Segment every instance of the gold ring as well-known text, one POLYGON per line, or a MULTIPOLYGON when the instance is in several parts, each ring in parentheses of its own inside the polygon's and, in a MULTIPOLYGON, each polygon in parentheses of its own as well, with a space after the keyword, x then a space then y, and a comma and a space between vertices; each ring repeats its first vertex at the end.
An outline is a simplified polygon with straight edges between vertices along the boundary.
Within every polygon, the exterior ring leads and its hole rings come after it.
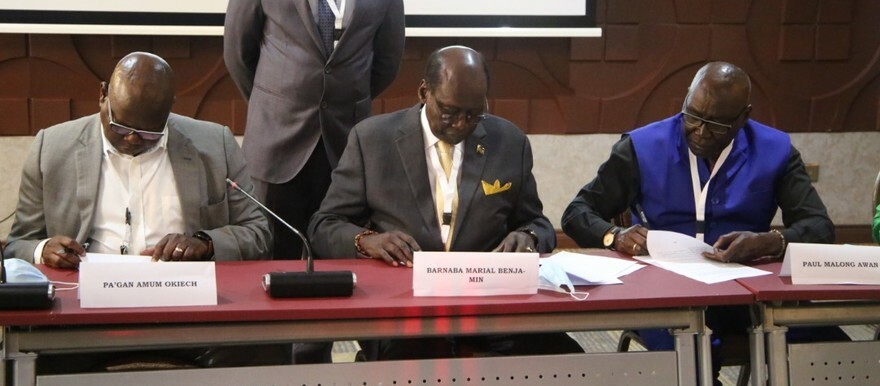
POLYGON ((531 247, 526 247, 526 252, 534 252, 534 249, 531 247))
POLYGON ((174 252, 177 253, 183 253, 184 251, 179 245, 175 247, 174 252))
POLYGON ((634 252, 638 253, 640 249, 640 245, 636 243, 635 242, 632 248, 634 252))

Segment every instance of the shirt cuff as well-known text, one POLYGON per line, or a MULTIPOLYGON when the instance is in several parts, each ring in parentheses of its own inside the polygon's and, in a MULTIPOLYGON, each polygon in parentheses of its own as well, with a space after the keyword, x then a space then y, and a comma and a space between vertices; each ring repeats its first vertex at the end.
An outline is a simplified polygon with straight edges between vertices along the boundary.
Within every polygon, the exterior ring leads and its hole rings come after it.
POLYGON ((45 246, 45 244, 50 240, 48 239, 44 239, 38 244, 37 245, 33 253, 33 258, 34 264, 43 264, 42 257, 42 252, 45 246))

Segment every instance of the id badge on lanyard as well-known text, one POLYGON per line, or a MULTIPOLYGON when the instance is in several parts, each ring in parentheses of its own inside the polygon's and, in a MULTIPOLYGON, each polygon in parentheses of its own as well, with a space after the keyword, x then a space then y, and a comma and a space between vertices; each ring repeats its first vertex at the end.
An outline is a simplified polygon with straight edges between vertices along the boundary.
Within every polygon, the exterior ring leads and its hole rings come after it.
POLYGON ((697 227, 695 238, 704 242, 705 224, 706 200, 709 188, 712 181, 718 170, 720 170, 730 153, 733 146, 734 140, 729 145, 723 149, 711 172, 708 180, 704 186, 701 186, 700 181, 697 160, 696 156, 688 148, 688 153, 690 164, 690 170, 693 189, 693 194, 695 202, 696 223, 697 227))
POLYGON ((335 15, 334 30, 334 48, 335 48, 341 36, 341 32, 343 31, 343 20, 345 9, 346 4, 346 0, 341 0, 338 8, 335 0, 324 0, 328 5, 331 11, 335 15))

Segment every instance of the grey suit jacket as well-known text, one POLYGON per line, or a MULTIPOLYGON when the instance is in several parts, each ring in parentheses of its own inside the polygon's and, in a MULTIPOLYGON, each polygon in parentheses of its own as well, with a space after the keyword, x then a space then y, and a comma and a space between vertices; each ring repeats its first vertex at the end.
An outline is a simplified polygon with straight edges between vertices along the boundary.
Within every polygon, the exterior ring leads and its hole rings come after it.
MULTIPOLYGON (((187 235, 202 229, 213 239, 216 261, 267 258, 270 252, 271 238, 268 221, 257 205, 247 200, 242 194, 228 190, 225 181, 227 177, 244 186, 252 186, 240 149, 229 129, 216 124, 171 114, 168 123, 168 152, 181 202, 187 235)), ((19 198, 15 219, 9 235, 8 257, 32 261, 34 249, 41 240, 57 235, 65 235, 74 238, 81 243, 90 237, 101 174, 102 149, 101 124, 98 113, 42 130, 37 134, 23 168, 19 198)))
POLYGON ((253 177, 271 183, 282 183, 290 180, 301 170, 318 141, 322 136, 331 167, 335 167, 342 152, 350 129, 356 123, 370 115, 372 99, 390 85, 397 74, 404 47, 404 17, 402 0, 347 0, 346 7, 352 10, 348 25, 330 57, 326 57, 308 0, 229 0, 227 9, 224 34, 224 59, 231 77, 249 103, 246 131, 243 148, 253 177))
MULTIPOLYGON (((360 123, 353 129, 339 165, 332 175, 332 183, 319 211, 310 219, 309 234, 315 253, 320 257, 341 258, 355 257, 354 236, 368 228, 381 232, 397 230, 410 234, 426 252, 443 250, 433 196, 428 178, 424 141, 419 112, 421 105, 412 108, 370 118, 360 123)), ((532 170, 533 159, 528 138, 511 122, 489 115, 465 141, 459 193, 459 205, 451 247, 454 251, 489 251, 496 247, 509 233, 523 227, 531 228, 538 236, 538 252, 550 252, 555 246, 555 232, 543 212, 532 170), (485 193, 482 181, 492 185, 497 179, 502 187, 509 182, 510 188, 493 194, 485 193)))

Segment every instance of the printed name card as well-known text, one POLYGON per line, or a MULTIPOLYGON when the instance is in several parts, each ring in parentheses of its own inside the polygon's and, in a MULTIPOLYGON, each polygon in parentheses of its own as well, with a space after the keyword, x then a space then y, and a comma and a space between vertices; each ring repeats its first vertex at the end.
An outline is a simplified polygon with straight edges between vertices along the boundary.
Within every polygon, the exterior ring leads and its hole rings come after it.
POLYGON ((838 245, 795 243, 789 243, 779 276, 791 276, 793 284, 867 284, 876 285, 880 284, 880 247, 872 246, 838 245))
POLYGON ((82 308, 119 308, 142 307, 178 306, 217 305, 217 288, 214 262, 202 262, 110 263, 82 262, 79 269, 79 295, 82 308))
POLYGON ((413 285, 414 296, 478 296, 524 294, 537 294, 539 266, 539 253, 491 253, 469 252, 414 252, 413 285))

